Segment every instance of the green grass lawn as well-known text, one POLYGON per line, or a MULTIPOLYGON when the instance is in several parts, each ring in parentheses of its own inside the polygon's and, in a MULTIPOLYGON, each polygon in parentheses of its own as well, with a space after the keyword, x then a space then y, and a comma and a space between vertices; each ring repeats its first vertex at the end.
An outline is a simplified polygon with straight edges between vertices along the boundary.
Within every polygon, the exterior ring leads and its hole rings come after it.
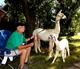
MULTIPOLYGON (((70 56, 67 56, 65 60, 66 60, 65 64, 62 60, 61 53, 59 54, 57 59, 56 60, 54 64, 51 64, 52 61, 54 57, 54 52, 52 58, 48 59, 46 58, 48 58, 48 54, 46 53, 39 53, 37 54, 33 51, 32 51, 30 56, 30 60, 34 61, 34 64, 30 65, 27 66, 31 69, 65 69, 63 68, 68 67, 74 65, 74 63, 79 62, 80 60, 80 36, 79 35, 75 36, 72 36, 69 40, 70 54, 70 56)), ((15 59, 13 63, 12 61, 12 65, 16 68, 14 69, 17 69, 17 67, 19 64, 19 59, 16 59, 16 61, 15 59)), ((46 50, 48 50, 48 45, 43 48, 46 50)), ((6 66, 4 69, 10 69, 10 68, 6 66)), ((61 37, 60 38, 60 39, 65 38, 65 36, 61 37)), ((54 51, 55 53, 55 49, 54 47, 54 51)))

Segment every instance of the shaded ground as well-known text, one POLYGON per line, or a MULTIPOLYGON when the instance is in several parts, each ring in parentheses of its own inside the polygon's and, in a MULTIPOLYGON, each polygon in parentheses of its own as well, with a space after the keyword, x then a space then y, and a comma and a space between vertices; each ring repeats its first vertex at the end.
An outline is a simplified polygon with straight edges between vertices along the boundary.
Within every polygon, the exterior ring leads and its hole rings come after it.
MULTIPOLYGON (((44 54, 40 54, 36 55, 33 55, 35 56, 31 55, 30 60, 33 60, 34 62, 34 64, 30 65, 24 65, 29 67, 29 69, 80 69, 80 68, 74 65, 74 62, 72 65, 69 61, 71 60, 68 60, 64 63, 62 61, 61 57, 58 58, 55 63, 51 65, 51 62, 53 58, 49 59, 50 60, 45 60, 45 59, 47 55, 44 56, 44 54), (35 58, 32 57, 36 56, 35 57, 35 58), (61 60, 58 60, 59 59, 61 60), (66 66, 66 64, 67 64, 67 65, 66 66)), ((14 69, 18 69, 19 63, 19 58, 18 58, 14 60, 11 64, 14 68, 14 69)), ((3 69, 12 69, 10 68, 6 65, 6 67, 5 65, 3 69)), ((80 66, 80 62, 75 64, 79 65, 77 66, 80 66)), ((72 62, 73 61, 71 61, 71 62, 72 62)))
POLYGON ((78 63, 76 63, 72 66, 65 68, 62 69, 80 69, 80 62, 78 63))

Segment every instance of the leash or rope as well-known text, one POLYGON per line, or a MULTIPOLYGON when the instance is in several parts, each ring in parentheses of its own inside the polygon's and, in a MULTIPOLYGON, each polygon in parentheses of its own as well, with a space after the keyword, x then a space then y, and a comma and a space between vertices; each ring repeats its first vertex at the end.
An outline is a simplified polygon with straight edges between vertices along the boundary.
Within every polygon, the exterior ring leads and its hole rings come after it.
POLYGON ((42 32, 43 30, 44 32, 44 29, 39 32, 38 33, 38 34, 42 32))
POLYGON ((45 51, 42 47, 41 45, 40 48, 42 51, 43 52, 48 54, 50 51, 45 51))

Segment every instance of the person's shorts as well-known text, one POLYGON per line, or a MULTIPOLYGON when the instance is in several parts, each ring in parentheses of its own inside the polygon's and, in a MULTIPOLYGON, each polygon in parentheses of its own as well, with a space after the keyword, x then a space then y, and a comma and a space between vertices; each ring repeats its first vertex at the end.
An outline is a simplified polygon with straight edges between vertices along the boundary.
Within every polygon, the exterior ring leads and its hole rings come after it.
POLYGON ((14 50, 10 50, 10 53, 9 54, 5 52, 4 53, 5 56, 13 56, 20 55, 18 53, 18 49, 14 50))

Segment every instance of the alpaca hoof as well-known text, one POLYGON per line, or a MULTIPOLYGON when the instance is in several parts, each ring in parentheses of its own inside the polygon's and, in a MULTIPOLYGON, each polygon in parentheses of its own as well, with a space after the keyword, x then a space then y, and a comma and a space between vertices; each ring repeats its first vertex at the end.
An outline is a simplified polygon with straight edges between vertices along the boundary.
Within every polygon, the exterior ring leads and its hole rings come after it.
POLYGON ((65 60, 62 61, 65 62, 65 60))
POLYGON ((41 53, 42 53, 42 51, 38 51, 41 53))
POLYGON ((44 52, 40 52, 43 53, 44 55, 44 52))
POLYGON ((51 64, 53 64, 55 62, 53 61, 51 64))
POLYGON ((67 56, 63 57, 66 58, 66 57, 67 56))
POLYGON ((38 54, 37 50, 36 53, 37 54, 38 54))
POLYGON ((49 59, 50 58, 53 56, 49 55, 49 59))
POLYGON ((68 56, 70 56, 69 54, 68 56))

